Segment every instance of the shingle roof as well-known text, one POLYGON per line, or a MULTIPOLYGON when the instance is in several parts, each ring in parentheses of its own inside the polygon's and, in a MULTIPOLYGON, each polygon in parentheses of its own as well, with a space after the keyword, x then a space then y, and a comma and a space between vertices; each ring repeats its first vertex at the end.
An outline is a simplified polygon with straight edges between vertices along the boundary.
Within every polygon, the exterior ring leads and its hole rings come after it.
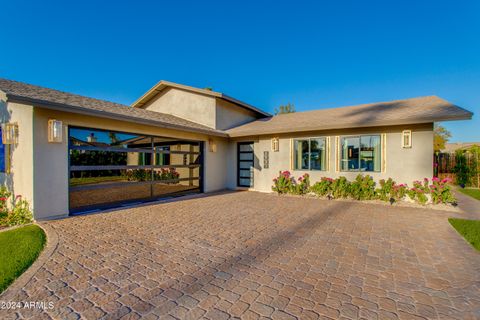
POLYGON ((473 113, 450 103, 436 96, 422 97, 400 100, 329 109, 284 114, 257 120, 226 131, 232 137, 236 137, 294 132, 300 132, 362 127, 369 127, 433 122, 453 120, 464 120, 471 119, 473 113))
POLYGON ((448 153, 453 153, 457 150, 463 150, 468 149, 474 146, 479 146, 480 148, 480 142, 467 142, 463 143, 462 142, 458 143, 447 143, 445 144, 445 148, 442 150, 440 151, 448 153))
POLYGON ((102 117, 145 124, 162 127, 219 136, 227 136, 225 132, 213 129, 203 125, 180 118, 172 115, 131 107, 125 105, 64 92, 33 85, 11 80, 0 78, 0 90, 4 92, 9 100, 34 104, 35 106, 76 113, 89 114, 102 117))

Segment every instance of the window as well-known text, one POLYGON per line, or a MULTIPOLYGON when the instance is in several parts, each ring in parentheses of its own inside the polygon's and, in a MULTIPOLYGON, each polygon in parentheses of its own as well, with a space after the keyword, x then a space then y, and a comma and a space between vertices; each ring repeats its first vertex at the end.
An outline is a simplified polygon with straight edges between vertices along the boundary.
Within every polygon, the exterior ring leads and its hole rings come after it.
POLYGON ((405 148, 411 148, 412 146, 412 134, 411 130, 404 130, 402 133, 402 147, 405 148))
POLYGON ((380 135, 365 135, 361 136, 357 136, 341 137, 341 171, 356 171, 377 172, 381 172, 381 139, 380 135))
POLYGON ((326 138, 310 138, 308 139, 304 139, 294 140, 294 170, 325 170, 326 166, 326 138))

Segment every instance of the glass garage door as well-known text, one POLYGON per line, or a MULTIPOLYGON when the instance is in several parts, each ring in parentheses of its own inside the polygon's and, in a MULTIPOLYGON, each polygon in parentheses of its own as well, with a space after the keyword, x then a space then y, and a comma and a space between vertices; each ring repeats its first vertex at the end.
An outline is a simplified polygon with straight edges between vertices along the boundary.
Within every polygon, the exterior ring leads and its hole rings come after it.
POLYGON ((69 132, 69 204, 71 213, 81 212, 109 207, 186 194, 201 192, 202 184, 202 142, 180 140, 127 133, 84 128, 70 127, 69 132))
POLYGON ((237 163, 238 168, 237 173, 237 185, 241 187, 253 187, 253 179, 254 157, 254 146, 253 142, 239 142, 237 148, 237 163))

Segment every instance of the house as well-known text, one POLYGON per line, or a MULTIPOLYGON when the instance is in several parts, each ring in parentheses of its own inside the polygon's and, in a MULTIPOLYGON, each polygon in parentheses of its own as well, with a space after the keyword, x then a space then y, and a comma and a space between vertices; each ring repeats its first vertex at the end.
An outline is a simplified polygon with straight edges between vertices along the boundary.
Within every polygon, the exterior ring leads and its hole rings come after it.
POLYGON ((433 122, 471 119, 472 113, 435 96, 320 110, 273 116, 253 106, 218 92, 162 81, 149 90, 131 106, 123 105, 0 78, 0 104, 2 128, 2 144, 0 150, 0 178, 14 193, 23 195, 32 205, 36 219, 50 219, 78 213, 191 193, 210 192, 225 189, 271 191, 272 180, 280 170, 291 170, 296 177, 308 172, 313 182, 323 176, 354 178, 358 173, 369 174, 376 180, 391 177, 398 182, 409 182, 433 175, 433 122))
POLYGON ((480 147, 480 142, 459 142, 457 143, 447 143, 445 144, 445 148, 440 152, 444 153, 454 153, 458 150, 467 150, 473 147, 480 147))

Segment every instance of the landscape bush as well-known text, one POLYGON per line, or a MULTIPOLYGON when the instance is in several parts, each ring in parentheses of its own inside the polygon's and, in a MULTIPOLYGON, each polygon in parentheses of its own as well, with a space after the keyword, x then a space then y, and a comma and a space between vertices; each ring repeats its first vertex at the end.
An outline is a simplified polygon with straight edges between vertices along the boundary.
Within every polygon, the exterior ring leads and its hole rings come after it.
POLYGON ((427 177, 421 181, 413 181, 413 187, 409 188, 407 184, 397 184, 392 178, 380 180, 377 189, 377 185, 372 176, 359 174, 351 183, 346 177, 342 176, 336 179, 326 177, 322 177, 319 181, 310 186, 310 178, 308 174, 305 174, 296 181, 289 171, 279 172, 279 176, 273 180, 274 184, 271 189, 280 194, 289 194, 304 195, 310 193, 320 197, 326 197, 330 199, 335 199, 348 198, 356 200, 378 200, 387 201, 392 204, 398 201, 403 201, 409 199, 414 202, 424 205, 431 202, 433 204, 455 204, 456 200, 449 185, 450 180, 434 178, 430 181, 427 177))
POLYGON ((359 174, 354 181, 350 183, 350 197, 356 200, 372 200, 376 199, 376 195, 375 186, 376 184, 372 177, 368 175, 364 176, 359 174))
POLYGON ((294 189, 295 182, 294 178, 291 175, 289 171, 282 171, 284 172, 280 172, 278 177, 273 179, 274 185, 272 186, 272 190, 280 194, 283 194, 292 193, 293 187, 294 189))
POLYGON ((33 222, 33 215, 30 209, 30 204, 19 195, 15 196, 3 185, 0 189, 0 226, 3 227, 26 224, 33 222))

